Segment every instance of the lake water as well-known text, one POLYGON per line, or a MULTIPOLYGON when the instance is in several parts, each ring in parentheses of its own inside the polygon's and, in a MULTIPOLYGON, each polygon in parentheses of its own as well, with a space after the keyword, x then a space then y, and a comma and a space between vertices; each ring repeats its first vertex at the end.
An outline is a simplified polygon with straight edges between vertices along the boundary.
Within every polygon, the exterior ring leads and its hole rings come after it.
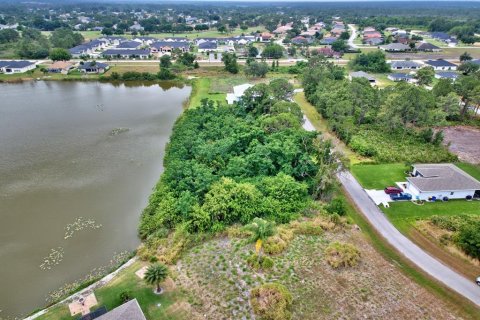
POLYGON ((0 319, 28 313, 44 305, 49 292, 83 277, 96 267, 108 265, 115 253, 134 249, 138 246, 137 229, 140 214, 154 185, 161 174, 164 149, 175 121, 182 111, 182 104, 190 95, 190 87, 130 86, 88 82, 28 82, 20 84, 0 84, 0 311, 0 319), (54 253, 63 253, 59 259, 54 253), (53 249, 54 255, 48 258, 53 249))

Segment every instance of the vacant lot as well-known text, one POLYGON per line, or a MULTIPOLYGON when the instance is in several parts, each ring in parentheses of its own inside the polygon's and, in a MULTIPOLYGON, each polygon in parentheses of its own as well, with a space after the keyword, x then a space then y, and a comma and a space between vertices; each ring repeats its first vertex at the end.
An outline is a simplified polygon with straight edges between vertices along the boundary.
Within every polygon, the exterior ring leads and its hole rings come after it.
POLYGON ((453 127, 448 127, 442 129, 445 135, 444 142, 446 146, 448 146, 449 151, 457 155, 460 160, 470 163, 476 164, 480 164, 480 147, 479 143, 480 139, 480 129, 471 127, 461 126, 455 126, 453 127))
POLYGON ((246 265, 245 258, 254 246, 239 239, 224 238, 205 243, 190 251, 178 264, 178 282, 183 286, 191 289, 199 300, 196 305, 196 310, 205 315, 205 319, 252 319, 252 312, 248 299, 249 291, 259 283, 275 281, 282 283, 290 290, 294 298, 293 307, 293 319, 384 319, 393 314, 399 319, 452 319, 459 318, 446 305, 402 274, 396 266, 387 262, 366 240, 363 234, 350 225, 341 230, 327 232, 322 235, 297 235, 284 253, 272 257, 275 263, 274 269, 267 272, 256 272, 246 265), (325 261, 324 250, 333 240, 356 244, 361 253, 361 262, 357 267, 333 269, 325 261))

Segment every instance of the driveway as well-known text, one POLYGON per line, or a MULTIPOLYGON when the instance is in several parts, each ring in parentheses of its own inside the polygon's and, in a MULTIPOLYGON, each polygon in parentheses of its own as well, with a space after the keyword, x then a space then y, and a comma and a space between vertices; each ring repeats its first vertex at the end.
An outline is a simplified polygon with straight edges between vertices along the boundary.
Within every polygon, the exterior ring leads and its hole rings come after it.
POLYGON ((375 229, 381 234, 384 239, 397 250, 421 269, 428 274, 451 289, 468 299, 478 306, 480 306, 480 288, 474 282, 475 279, 468 279, 459 274, 428 254, 398 231, 390 222, 370 198, 358 182, 348 170, 337 174, 339 180, 342 184, 344 188, 361 212, 375 229))
POLYGON ((358 45, 354 44, 354 40, 356 39, 357 35, 357 30, 355 25, 351 24, 348 25, 348 26, 351 31, 350 38, 348 40, 348 45, 352 48, 358 48, 358 45))

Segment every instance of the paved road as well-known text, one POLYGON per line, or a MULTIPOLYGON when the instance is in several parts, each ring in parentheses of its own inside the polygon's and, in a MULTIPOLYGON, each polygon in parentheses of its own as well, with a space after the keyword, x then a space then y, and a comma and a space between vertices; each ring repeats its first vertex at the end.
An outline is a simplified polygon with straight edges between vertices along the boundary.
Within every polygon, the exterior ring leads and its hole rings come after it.
POLYGON ((359 47, 355 44, 354 43, 355 38, 356 40, 357 34, 357 30, 355 25, 351 24, 348 25, 348 26, 351 31, 350 38, 348 40, 348 45, 353 48, 357 48, 359 47))
POLYGON ((459 274, 448 267, 428 254, 398 231, 385 216, 369 197, 354 177, 347 170, 337 175, 344 188, 373 227, 396 249, 420 268, 427 273, 450 288, 479 306, 480 306, 480 288, 474 283, 474 279, 468 279, 459 274))

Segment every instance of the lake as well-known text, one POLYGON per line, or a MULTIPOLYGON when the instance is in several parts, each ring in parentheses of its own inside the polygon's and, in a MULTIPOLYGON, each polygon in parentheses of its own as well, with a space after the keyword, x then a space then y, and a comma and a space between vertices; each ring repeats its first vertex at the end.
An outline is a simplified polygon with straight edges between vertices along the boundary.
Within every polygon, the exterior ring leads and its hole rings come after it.
POLYGON ((140 214, 153 187, 161 174, 164 149, 175 121, 182 112, 183 102, 188 98, 191 88, 165 85, 117 85, 94 82, 53 82, 33 81, 19 84, 0 84, 0 311, 0 318, 24 315, 45 305, 49 293, 65 284, 83 278, 95 268, 108 265, 114 255, 138 247, 137 228, 140 214))

